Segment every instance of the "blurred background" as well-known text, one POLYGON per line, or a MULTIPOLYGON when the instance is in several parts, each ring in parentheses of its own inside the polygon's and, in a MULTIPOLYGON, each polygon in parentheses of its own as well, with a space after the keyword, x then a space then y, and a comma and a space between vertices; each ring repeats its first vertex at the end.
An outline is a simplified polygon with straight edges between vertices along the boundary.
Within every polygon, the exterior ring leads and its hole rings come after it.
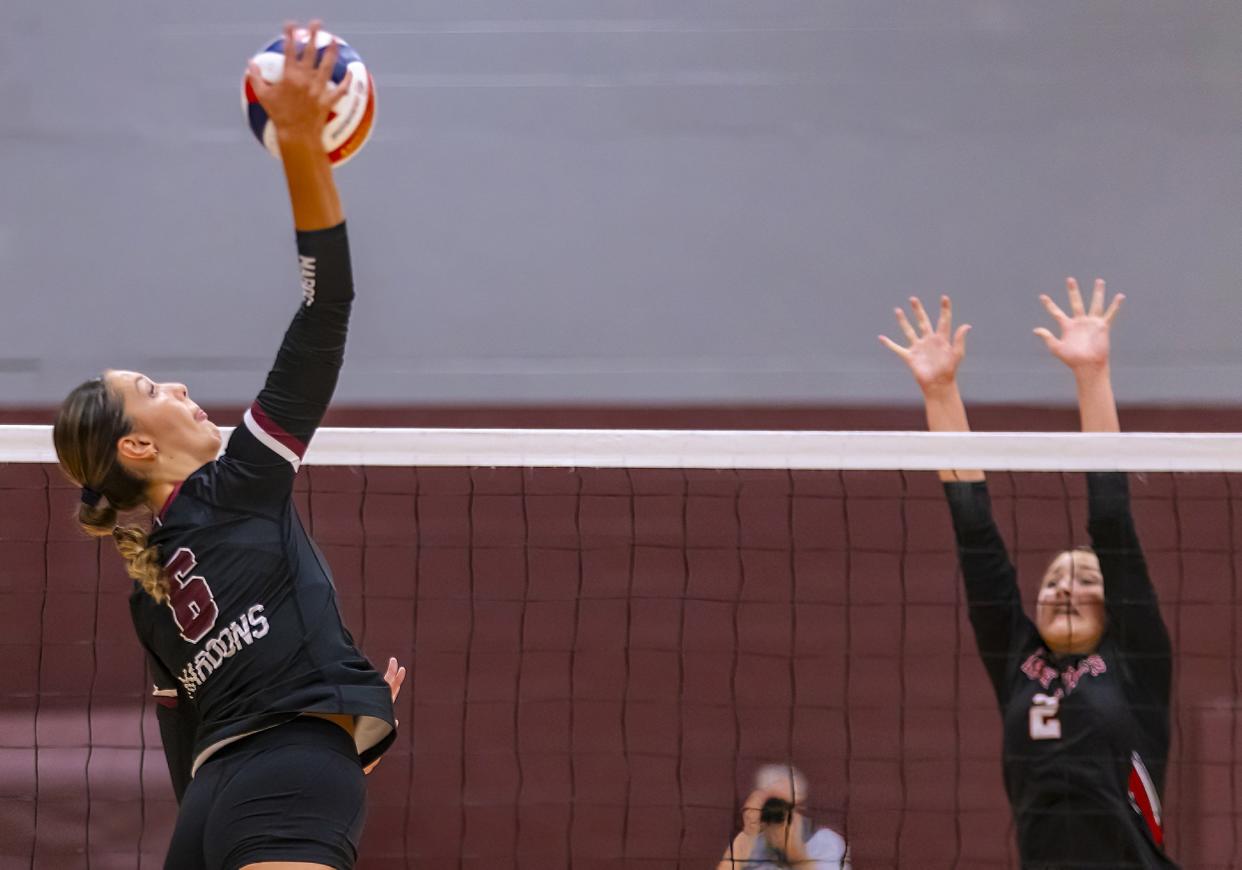
MULTIPOLYGON (((283 177, 243 124, 238 86, 245 61, 289 19, 317 16, 360 51, 378 85, 378 115, 371 143, 337 175, 349 217, 359 295, 345 371, 328 424, 922 429, 922 412, 907 370, 875 341, 907 295, 952 294, 960 321, 974 324, 961 383, 978 429, 1076 429, 1071 380, 1029 332, 1046 318, 1035 297, 1099 276, 1130 298, 1115 331, 1114 374, 1125 429, 1242 431, 1242 6, 1232 0, 942 0, 528 0, 370 0, 332 9, 314 3, 220 0, 207 6, 7 0, 0 8, 0 282, 0 423, 46 423, 71 386, 110 365, 179 381, 226 426, 256 393, 300 295, 283 177)), ((793 761, 809 775, 813 814, 850 838, 857 867, 1015 867, 1000 776, 998 721, 961 612, 946 513, 931 476, 541 472, 309 469, 298 502, 334 567, 347 620, 376 662, 395 652, 413 668, 399 711, 406 732, 376 776, 363 867, 711 867, 738 826, 737 808, 759 763, 793 761)), ((174 810, 114 553, 82 538, 66 517, 76 496, 48 466, 0 466, 0 870, 158 867, 174 810)), ((1181 662, 1167 805, 1172 851, 1189 867, 1233 867, 1242 851, 1242 765, 1235 756, 1242 489, 1235 480, 1153 476, 1136 487, 1138 513, 1181 662)), ((1028 583, 1058 547, 1082 539, 1081 481, 999 476, 998 507, 1028 583)))
POLYGON ((1103 277, 1130 297, 1115 351, 1118 394, 1125 403, 1236 404, 1242 369, 1236 346, 1242 256, 1242 7, 1232 2, 953 0, 937 3, 861 0, 587 0, 364 2, 334 10, 305 2, 218 2, 201 11, 145 1, 116 5, 10 0, 0 13, 5 49, 0 265, 7 309, 0 323, 0 404, 51 406, 80 378, 110 364, 186 381, 200 403, 240 407, 254 395, 297 294, 287 203, 280 171, 244 127, 237 94, 244 61, 290 18, 318 15, 358 49, 374 74, 380 98, 375 132, 364 153, 338 174, 351 224, 361 298, 337 406, 571 406, 910 405, 918 398, 905 370, 874 341, 906 295, 952 293, 961 320, 975 325, 963 381, 968 401, 1023 403, 1072 402, 1070 383, 1029 331, 1044 318, 1037 293, 1062 293, 1064 276, 1103 277))

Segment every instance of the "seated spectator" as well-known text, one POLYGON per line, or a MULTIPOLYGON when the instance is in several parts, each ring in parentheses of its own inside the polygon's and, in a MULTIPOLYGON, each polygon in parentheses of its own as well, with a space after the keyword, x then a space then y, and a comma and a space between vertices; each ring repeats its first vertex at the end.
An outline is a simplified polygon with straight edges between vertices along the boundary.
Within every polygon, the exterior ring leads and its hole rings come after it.
POLYGON ((806 781, 801 773, 789 765, 765 765, 756 772, 754 788, 742 806, 742 830, 736 835, 719 864, 717 870, 776 870, 780 868, 797 868, 801 870, 849 870, 850 866, 845 839, 827 827, 816 827, 802 811, 807 795, 806 781))

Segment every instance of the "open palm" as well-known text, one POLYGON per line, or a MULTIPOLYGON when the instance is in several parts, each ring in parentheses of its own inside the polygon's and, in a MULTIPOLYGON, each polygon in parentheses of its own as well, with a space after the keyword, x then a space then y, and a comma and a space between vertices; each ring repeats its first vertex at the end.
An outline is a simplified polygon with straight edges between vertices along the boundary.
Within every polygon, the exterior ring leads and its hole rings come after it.
POLYGON ((1034 330, 1055 357, 1075 371, 1104 367, 1108 364, 1110 352, 1110 327, 1125 297, 1117 293, 1105 309, 1105 282, 1099 279, 1095 280, 1090 307, 1086 309, 1076 280, 1072 277, 1067 279, 1067 292, 1070 310, 1068 315, 1046 295, 1039 296, 1041 302, 1060 328, 1060 337, 1055 336, 1050 330, 1041 327, 1034 330))
POLYGON ((957 370, 965 354, 965 338, 971 327, 963 324, 954 332, 952 326, 952 306, 949 297, 942 294, 938 321, 934 329, 920 299, 910 296, 910 305, 918 327, 918 332, 910 322, 901 308, 896 308, 895 313, 898 324, 909 343, 909 347, 904 347, 885 336, 878 336, 881 342, 906 362, 919 386, 924 392, 953 384, 957 370))

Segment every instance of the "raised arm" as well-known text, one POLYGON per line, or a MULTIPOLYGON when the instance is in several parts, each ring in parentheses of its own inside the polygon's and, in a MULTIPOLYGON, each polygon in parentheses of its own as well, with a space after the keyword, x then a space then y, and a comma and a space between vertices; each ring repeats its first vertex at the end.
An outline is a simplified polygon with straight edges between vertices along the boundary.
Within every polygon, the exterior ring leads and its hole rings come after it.
MULTIPOLYGON (((1131 514, 1127 474, 1115 472, 1092 472, 1087 475, 1089 502, 1089 533, 1103 574, 1110 633, 1131 655, 1152 656, 1166 661, 1172 649, 1131 514)), ((1059 337, 1043 327, 1034 330, 1055 357, 1065 364, 1075 377, 1082 432, 1120 432, 1120 427, 1110 374, 1110 329, 1125 297, 1117 293, 1107 307, 1105 282, 1096 279, 1089 308, 1085 306, 1075 278, 1067 281, 1068 315, 1045 294, 1040 300, 1060 329, 1059 337)))
MULTIPOLYGON (((969 614, 980 654, 998 696, 1003 702, 1011 654, 1030 637, 1035 628, 1023 611, 1014 568, 992 514, 990 500, 983 472, 977 468, 939 471, 953 519, 957 548, 969 604, 969 614)), ((923 306, 915 296, 909 300, 920 332, 916 331, 901 308, 895 309, 898 324, 910 343, 907 348, 882 335, 879 340, 907 363, 922 393, 930 432, 969 431, 969 424, 955 376, 965 353, 965 338, 970 326, 964 325, 953 331, 951 300, 942 295, 938 323, 934 329, 923 306)))
MULTIPOLYGON (((879 340, 903 360, 910 369, 922 393, 929 432, 970 432, 967 415, 956 380, 957 370, 965 354, 966 335, 972 327, 963 324, 954 332, 952 326, 952 305, 948 296, 941 295, 938 324, 933 328, 927 313, 918 297, 910 297, 909 301, 920 331, 916 331, 900 307, 894 309, 898 325, 911 345, 903 347, 886 336, 879 336, 879 340)), ((982 470, 966 469, 962 470, 940 470, 939 475, 942 481, 984 481, 982 470)))
POLYGON ((338 86, 329 80, 338 50, 334 41, 319 56, 307 45, 314 45, 320 23, 312 21, 305 39, 290 23, 285 25, 285 63, 281 81, 266 83, 255 64, 248 69, 249 82, 276 129, 296 232, 303 301, 286 333, 266 383, 231 440, 226 455, 251 480, 273 484, 278 477, 286 485, 273 488, 272 494, 286 492, 310 439, 320 423, 332 397, 343 360, 349 318, 354 294, 349 249, 342 209, 329 162, 321 141, 323 126, 332 105, 350 84, 348 75, 338 86))

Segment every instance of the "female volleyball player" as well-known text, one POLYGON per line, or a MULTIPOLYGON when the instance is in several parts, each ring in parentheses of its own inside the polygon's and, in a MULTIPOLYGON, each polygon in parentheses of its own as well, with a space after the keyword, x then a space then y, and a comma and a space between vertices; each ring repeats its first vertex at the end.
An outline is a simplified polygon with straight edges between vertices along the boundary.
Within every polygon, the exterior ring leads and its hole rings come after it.
MULTIPOLYGON (((330 107, 350 81, 331 86, 336 45, 318 54, 295 43, 294 27, 286 24, 284 79, 268 85, 251 65, 249 81, 277 129, 296 232, 303 297, 264 386, 217 460, 222 435, 179 383, 161 383, 134 371, 112 370, 75 388, 62 404, 53 432, 60 467, 82 488, 79 522, 91 535, 113 537, 136 582, 131 601, 133 621, 154 673, 162 736, 180 807, 166 862, 168 870, 280 870, 353 867, 365 812, 364 765, 374 763, 394 740, 391 687, 357 649, 340 616, 328 567, 298 520, 291 498, 295 472, 333 393, 342 361, 353 291, 349 251, 341 206, 320 137, 330 107), (152 531, 117 523, 120 513, 147 508, 155 516, 152 531)), ((393 694, 401 680, 393 662, 389 674, 393 694)), ((319 24, 309 27, 309 44, 314 46, 319 24)))
MULTIPOLYGON (((1034 623, 1023 611, 1015 573, 992 515, 984 474, 977 470, 941 471, 952 515, 976 643, 1002 710, 1004 780, 1017 825, 1019 851, 1025 868, 1166 868, 1175 866, 1163 852, 1160 800, 1169 745, 1171 647, 1131 517, 1127 477, 1120 473, 1088 473, 1090 549, 1067 550, 1052 560, 1040 584, 1034 623)), ((1120 429, 1109 374, 1109 331, 1123 297, 1117 294, 1106 310, 1104 282, 1097 280, 1088 310, 1075 282, 1068 280, 1069 315, 1044 295, 1041 300, 1060 328, 1060 338, 1043 328, 1034 331, 1075 376, 1083 432, 1116 432, 1120 429)), ((966 325, 953 332, 950 299, 942 296, 939 322, 934 329, 919 299, 910 299, 918 331, 897 308, 897 320, 910 345, 906 348, 881 335, 881 341, 906 361, 923 393, 931 431, 968 431, 967 417, 955 378, 965 350, 966 325)))

